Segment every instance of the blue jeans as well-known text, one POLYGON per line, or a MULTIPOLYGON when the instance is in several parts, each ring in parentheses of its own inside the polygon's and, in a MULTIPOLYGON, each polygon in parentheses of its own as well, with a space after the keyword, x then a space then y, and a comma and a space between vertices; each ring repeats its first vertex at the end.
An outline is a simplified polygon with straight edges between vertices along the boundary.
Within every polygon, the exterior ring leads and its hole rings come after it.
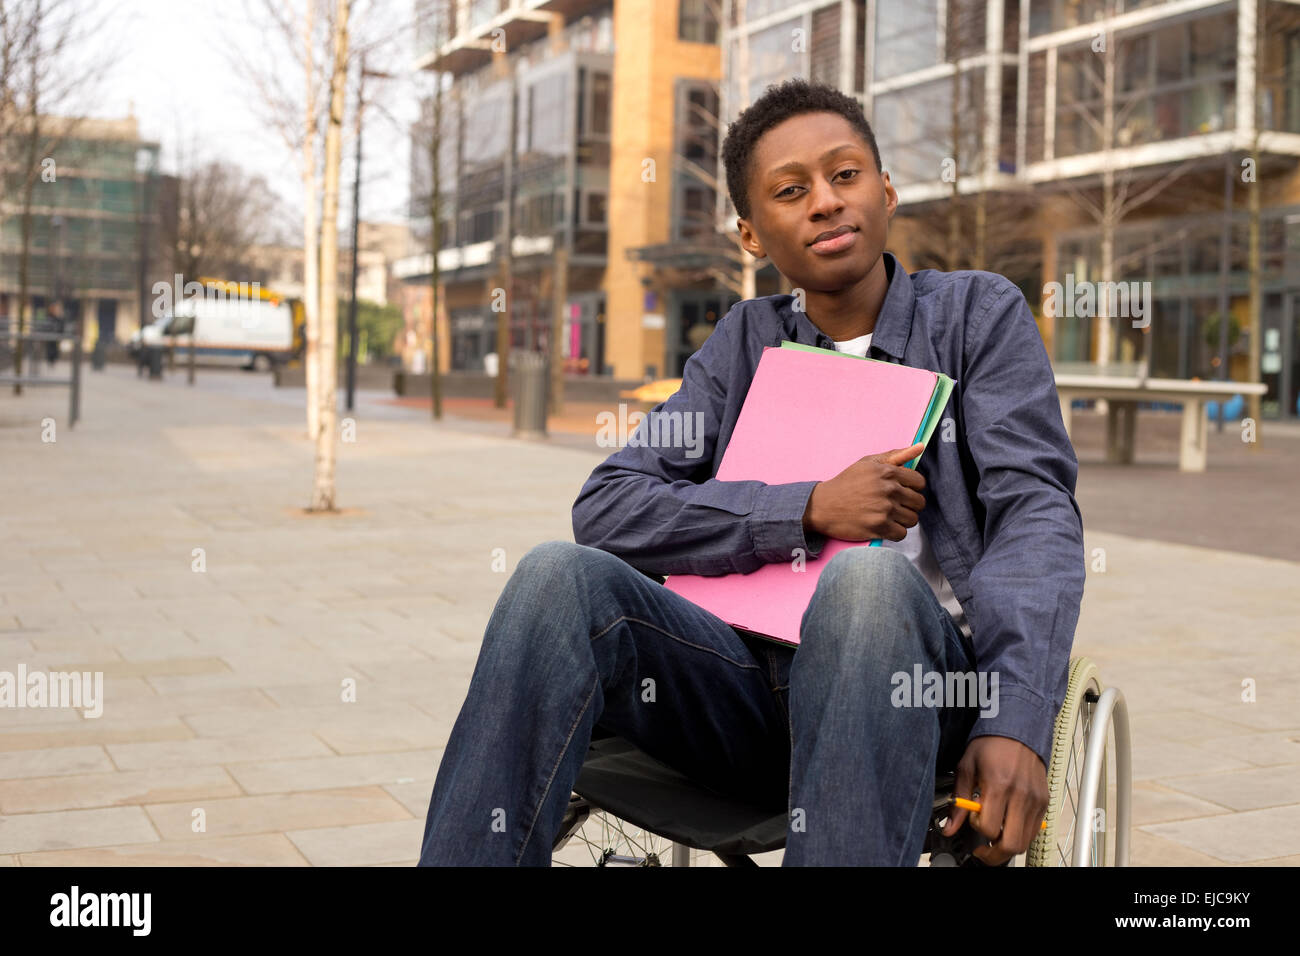
POLYGON ((888 548, 856 548, 838 554, 826 565, 802 622, 799 648, 749 637, 608 553, 561 540, 535 546, 521 559, 492 612, 465 701, 452 730, 435 782, 424 831, 420 865, 549 865, 554 840, 597 723, 705 786, 790 815, 784 865, 916 865, 931 813, 936 768, 954 768, 979 711, 976 707, 897 706, 891 701, 898 673, 974 671, 972 647, 920 575, 903 554, 888 548))

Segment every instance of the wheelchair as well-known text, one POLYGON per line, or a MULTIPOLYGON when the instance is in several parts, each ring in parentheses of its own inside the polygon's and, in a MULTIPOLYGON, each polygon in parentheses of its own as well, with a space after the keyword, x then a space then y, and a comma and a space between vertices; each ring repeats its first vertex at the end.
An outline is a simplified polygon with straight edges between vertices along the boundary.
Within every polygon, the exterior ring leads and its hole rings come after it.
MULTIPOLYGON (((658 866, 722 865, 756 867, 752 856, 784 848, 787 828, 787 808, 750 805, 704 788, 615 735, 594 735, 553 848, 553 865, 658 866)), ((1131 806, 1131 756, 1126 700, 1117 688, 1103 688, 1097 665, 1085 656, 1071 659, 1066 696, 1056 719, 1048 776, 1050 798, 1045 827, 1026 851, 1008 864, 1032 866, 1128 866, 1131 806), (1111 758, 1114 762, 1114 786, 1109 786, 1111 758)), ((984 866, 972 852, 989 841, 966 824, 950 838, 940 832, 951 811, 956 772, 950 768, 937 773, 933 807, 922 853, 930 866, 984 866)))

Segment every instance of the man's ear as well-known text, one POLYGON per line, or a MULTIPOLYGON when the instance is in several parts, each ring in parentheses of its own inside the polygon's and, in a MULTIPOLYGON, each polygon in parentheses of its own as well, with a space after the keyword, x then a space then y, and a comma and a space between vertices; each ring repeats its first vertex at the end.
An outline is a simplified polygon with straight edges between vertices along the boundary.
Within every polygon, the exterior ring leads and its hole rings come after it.
POLYGON ((898 196, 896 191, 891 182, 888 170, 882 170, 881 174, 885 199, 885 209, 887 218, 892 219, 898 205, 898 196))
POLYGON ((746 219, 738 218, 736 223, 742 247, 757 259, 766 259, 766 254, 761 243, 746 219))

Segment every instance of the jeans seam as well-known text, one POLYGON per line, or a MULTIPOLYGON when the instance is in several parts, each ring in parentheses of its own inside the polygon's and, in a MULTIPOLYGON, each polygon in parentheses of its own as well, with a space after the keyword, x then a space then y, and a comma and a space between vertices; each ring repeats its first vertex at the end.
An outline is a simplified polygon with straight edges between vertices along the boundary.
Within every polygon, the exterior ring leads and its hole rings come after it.
MULTIPOLYGON (((934 794, 933 784, 929 789, 929 794, 925 794, 925 788, 918 794, 912 808, 912 814, 908 817, 909 821, 915 817, 915 811, 922 800, 933 802, 934 794)), ((904 843, 899 856, 893 865, 898 867, 903 865, 903 859, 901 853, 906 851, 906 843, 904 843)), ((941 733, 937 735, 940 737, 936 750, 936 758, 942 750, 942 742, 941 733)), ((915 866, 915 861, 907 865, 915 866)))
POLYGON ((578 715, 572 725, 550 774, 516 859, 515 865, 519 866, 530 840, 538 818, 544 806, 558 769, 564 758, 578 726, 589 707, 592 699, 599 685, 599 675, 597 675, 592 688, 578 715))
POLYGON ((603 636, 616 625, 624 621, 634 622, 655 630, 676 641, 685 645, 714 655, 742 669, 760 669, 757 664, 747 664, 733 659, 712 648, 690 642, 649 621, 635 617, 625 615, 620 617, 590 636, 590 640, 594 641, 603 636))

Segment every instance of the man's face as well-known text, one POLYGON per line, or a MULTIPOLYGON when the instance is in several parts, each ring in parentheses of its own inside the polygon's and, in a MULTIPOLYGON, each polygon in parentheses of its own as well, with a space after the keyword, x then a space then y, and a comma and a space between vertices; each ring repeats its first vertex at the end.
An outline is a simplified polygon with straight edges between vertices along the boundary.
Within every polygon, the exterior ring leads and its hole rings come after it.
POLYGON ((838 292, 862 281, 880 260, 898 198, 887 173, 877 173, 871 149, 846 119, 833 112, 813 112, 792 117, 765 132, 757 142, 749 181, 750 216, 737 222, 742 245, 757 257, 767 256, 793 286, 816 292, 838 292))

